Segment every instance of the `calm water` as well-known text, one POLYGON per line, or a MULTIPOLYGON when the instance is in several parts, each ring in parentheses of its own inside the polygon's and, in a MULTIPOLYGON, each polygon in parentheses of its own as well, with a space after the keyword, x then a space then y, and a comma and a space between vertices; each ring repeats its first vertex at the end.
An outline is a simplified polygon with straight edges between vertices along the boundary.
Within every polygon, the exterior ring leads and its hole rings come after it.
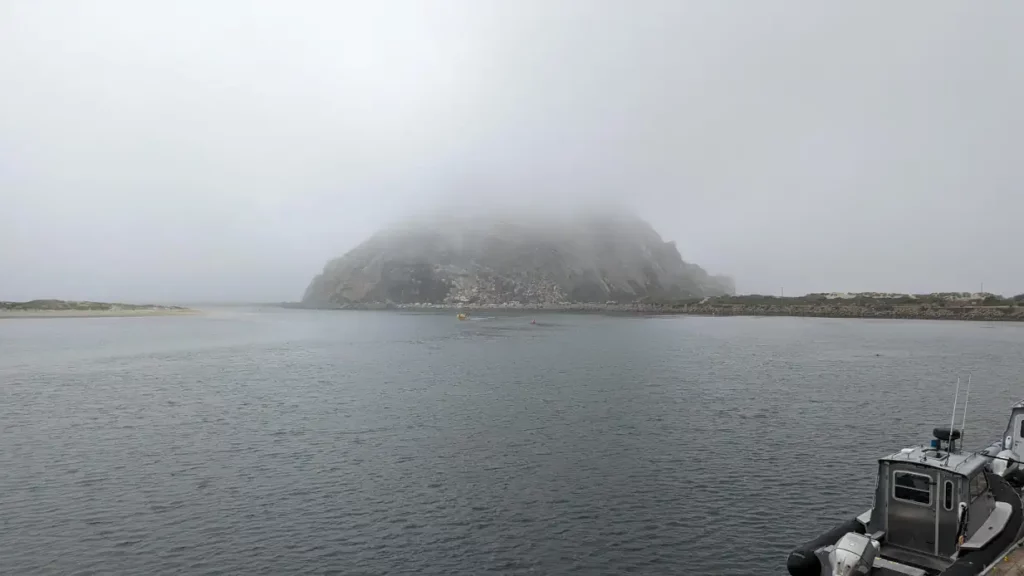
POLYGON ((956 374, 973 372, 967 444, 981 446, 995 439, 1008 415, 1008 403, 1024 397, 1024 326, 969 323, 730 318, 643 319, 568 315, 508 316, 457 322, 451 314, 212 310, 206 317, 0 320, 0 571, 6 574, 487 574, 783 574, 789 548, 870 505, 876 457, 929 437, 931 426, 948 423, 956 374))

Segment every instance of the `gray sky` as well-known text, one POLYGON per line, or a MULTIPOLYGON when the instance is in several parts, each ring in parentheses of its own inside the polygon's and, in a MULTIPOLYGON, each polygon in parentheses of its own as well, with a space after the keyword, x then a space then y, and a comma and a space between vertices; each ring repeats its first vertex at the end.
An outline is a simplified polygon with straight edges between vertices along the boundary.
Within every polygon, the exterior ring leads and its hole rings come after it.
POLYGON ((47 297, 111 300, 296 300, 327 259, 352 247, 383 224, 450 198, 471 197, 478 203, 509 197, 564 206, 612 199, 629 203, 678 246, 685 259, 736 278, 740 292, 978 290, 1024 293, 1020 159, 1024 146, 1024 2, 653 1, 554 0, 346 1, 0 1, 0 299, 47 297))

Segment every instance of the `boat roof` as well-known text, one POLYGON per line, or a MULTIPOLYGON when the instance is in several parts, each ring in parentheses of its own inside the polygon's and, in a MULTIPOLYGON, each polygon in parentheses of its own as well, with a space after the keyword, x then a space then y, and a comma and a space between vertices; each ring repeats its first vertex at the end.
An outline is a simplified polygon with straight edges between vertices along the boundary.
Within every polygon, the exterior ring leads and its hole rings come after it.
POLYGON ((973 476, 979 471, 983 469, 988 462, 989 458, 977 452, 955 452, 941 451, 929 446, 916 446, 911 448, 905 448, 899 452, 887 456, 880 459, 882 461, 897 463, 906 463, 945 470, 965 476, 973 476))

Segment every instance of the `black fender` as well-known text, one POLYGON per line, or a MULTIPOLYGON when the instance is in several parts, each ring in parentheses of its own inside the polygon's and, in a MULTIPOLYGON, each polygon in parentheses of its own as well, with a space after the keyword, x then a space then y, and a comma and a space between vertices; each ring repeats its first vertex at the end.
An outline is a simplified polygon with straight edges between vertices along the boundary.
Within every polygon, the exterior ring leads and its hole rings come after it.
POLYGON ((855 517, 838 525, 808 542, 791 551, 787 560, 787 570, 791 576, 821 576, 821 564, 814 552, 820 548, 834 544, 844 535, 851 532, 865 534, 865 526, 855 517))

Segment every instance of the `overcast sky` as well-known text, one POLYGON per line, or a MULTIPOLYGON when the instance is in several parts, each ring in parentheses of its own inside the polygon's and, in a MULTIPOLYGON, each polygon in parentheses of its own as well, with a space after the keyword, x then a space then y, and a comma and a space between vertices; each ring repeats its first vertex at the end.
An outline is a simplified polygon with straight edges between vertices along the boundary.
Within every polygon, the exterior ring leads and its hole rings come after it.
POLYGON ((387 222, 454 196, 486 200, 511 196, 566 205, 624 199, 678 246, 685 259, 735 277, 740 292, 892 291, 985 290, 1024 293, 1024 34, 1024 2, 535 0, 304 1, 0 1, 0 299, 57 298, 140 301, 296 300, 327 259, 342 254, 387 222))

